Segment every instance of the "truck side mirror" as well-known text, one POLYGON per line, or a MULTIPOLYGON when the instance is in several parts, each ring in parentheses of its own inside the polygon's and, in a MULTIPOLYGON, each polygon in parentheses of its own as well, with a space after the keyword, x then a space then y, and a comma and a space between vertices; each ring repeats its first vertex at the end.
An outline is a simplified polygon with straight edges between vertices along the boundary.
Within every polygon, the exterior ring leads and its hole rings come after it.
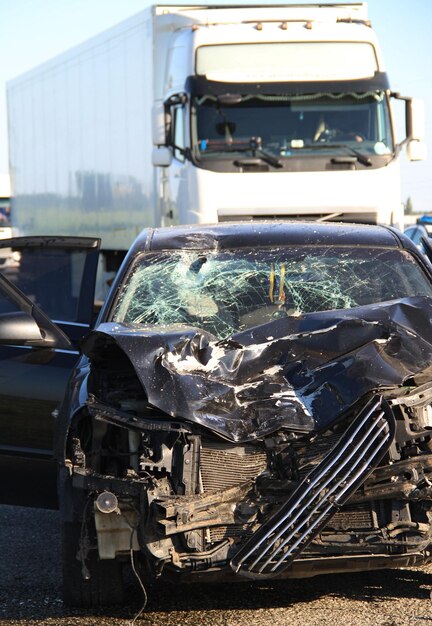
POLYGON ((171 149, 165 146, 155 146, 152 151, 152 165, 162 167, 167 167, 171 165, 173 155, 171 149))
POLYGON ((413 161, 425 160, 427 153, 426 146, 424 142, 425 132, 425 119, 424 102, 420 99, 414 98, 406 100, 406 134, 408 142, 406 148, 408 160, 413 161))
POLYGON ((408 161, 421 161, 427 159, 427 148, 426 144, 422 141, 414 140, 410 140, 406 147, 406 153, 408 161))
POLYGON ((407 138, 411 140, 424 141, 425 135, 425 112, 423 100, 416 98, 406 99, 406 130, 407 138))
POLYGON ((152 138, 154 146, 166 146, 169 133, 169 122, 167 119, 165 104, 161 101, 154 102, 152 109, 152 138))
POLYGON ((179 105, 185 105, 187 98, 185 93, 171 95, 165 102, 159 100, 155 102, 152 108, 152 138, 154 146, 166 146, 172 144, 172 120, 171 107, 179 105))

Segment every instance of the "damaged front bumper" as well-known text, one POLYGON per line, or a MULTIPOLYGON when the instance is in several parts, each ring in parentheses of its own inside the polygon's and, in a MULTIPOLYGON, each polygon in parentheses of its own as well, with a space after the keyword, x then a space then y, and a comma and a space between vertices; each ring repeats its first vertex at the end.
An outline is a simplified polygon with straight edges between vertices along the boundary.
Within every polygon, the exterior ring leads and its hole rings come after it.
POLYGON ((93 504, 100 558, 107 559, 126 555, 132 549, 150 564, 154 574, 210 579, 300 577, 326 572, 355 571, 415 565, 430 560, 432 539, 432 423, 429 406, 432 400, 432 383, 419 387, 400 387, 375 396, 323 433, 299 434, 279 431, 262 440, 244 444, 225 441, 197 425, 165 418, 143 419, 93 401, 88 404, 86 418, 92 422, 93 444, 100 453, 110 443, 109 463, 91 466, 91 452, 83 443, 85 430, 77 428, 70 468, 73 485, 94 501, 103 492, 114 493, 119 503, 116 511, 102 512, 93 504), (121 459, 127 457, 129 469, 126 476, 118 469, 121 459))

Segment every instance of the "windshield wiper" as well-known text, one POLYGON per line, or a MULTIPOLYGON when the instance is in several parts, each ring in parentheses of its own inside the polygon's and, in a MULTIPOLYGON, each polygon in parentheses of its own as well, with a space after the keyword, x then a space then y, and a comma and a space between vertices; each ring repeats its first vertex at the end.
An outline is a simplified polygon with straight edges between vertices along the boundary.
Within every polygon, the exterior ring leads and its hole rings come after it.
POLYGON ((314 150, 319 149, 327 149, 334 148, 345 149, 354 156, 363 165, 368 166, 372 166, 372 161, 366 155, 352 147, 346 144, 321 143, 323 144, 309 144, 303 147, 314 150))
POLYGON ((256 157, 256 156, 273 167, 276 168, 282 168, 282 162, 278 159, 262 149, 262 141, 261 137, 252 137, 249 142, 249 148, 252 153, 252 157, 256 157))
POLYGON ((357 157, 357 160, 362 164, 366 166, 371 166, 372 162, 369 157, 368 157, 364 154, 361 152, 350 146, 345 144, 341 144, 340 147, 345 149, 347 150, 352 154, 357 157))
POLYGON ((282 163, 274 157, 260 150, 255 155, 251 157, 247 157, 240 160, 236 159, 234 162, 234 166, 250 165, 259 164, 260 162, 264 162, 273 167, 279 169, 283 167, 282 163))
MULTIPOLYGON (((281 161, 261 148, 262 142, 261 137, 253 137, 248 141, 236 141, 234 140, 230 143, 225 143, 220 146, 206 148, 205 152, 211 153, 212 152, 252 152, 252 159, 258 159, 277 169, 282 168, 283 166, 281 161)), ((244 163, 248 162, 245 158, 244 163)), ((237 160, 234 164, 239 163, 237 160)))

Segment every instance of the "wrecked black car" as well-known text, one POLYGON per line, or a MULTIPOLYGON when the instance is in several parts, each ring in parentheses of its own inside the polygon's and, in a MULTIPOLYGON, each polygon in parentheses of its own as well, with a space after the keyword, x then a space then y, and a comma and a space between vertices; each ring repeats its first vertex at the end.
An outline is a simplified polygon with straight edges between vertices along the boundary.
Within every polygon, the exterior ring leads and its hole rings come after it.
POLYGON ((432 267, 404 235, 384 227, 343 224, 271 222, 145 230, 134 244, 119 272, 93 331, 81 343, 82 355, 73 374, 56 423, 55 452, 59 465, 59 495, 63 526, 64 592, 66 602, 90 606, 122 600, 121 562, 130 559, 144 582, 154 578, 181 580, 239 580, 313 576, 320 573, 412 566, 432 559, 432 267))

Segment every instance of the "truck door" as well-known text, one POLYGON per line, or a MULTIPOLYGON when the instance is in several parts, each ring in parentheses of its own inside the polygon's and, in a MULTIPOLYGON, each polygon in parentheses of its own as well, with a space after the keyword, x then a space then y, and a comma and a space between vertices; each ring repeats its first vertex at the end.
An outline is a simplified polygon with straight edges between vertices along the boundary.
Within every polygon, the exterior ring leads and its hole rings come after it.
POLYGON ((63 397, 69 375, 79 356, 78 342, 90 328, 93 316, 93 299, 100 240, 92 238, 56 237, 23 237, 0 242, 0 248, 10 248, 12 261, 6 265, 0 285, 0 473, 0 502, 4 503, 49 507, 56 507, 56 468, 52 453, 54 422, 57 408, 63 397), (34 319, 41 329, 39 338, 29 320, 34 319), (19 297, 11 293, 14 288, 19 297), (11 318, 19 320, 12 324, 11 318), (49 326, 50 319, 55 322, 49 326))
POLYGON ((185 109, 183 104, 177 104, 172 106, 170 110, 172 122, 172 143, 173 157, 171 165, 160 169, 160 199, 161 225, 164 226, 176 225, 182 222, 182 213, 184 216, 184 207, 188 207, 189 199, 189 192, 187 184, 187 164, 185 156, 185 109))

